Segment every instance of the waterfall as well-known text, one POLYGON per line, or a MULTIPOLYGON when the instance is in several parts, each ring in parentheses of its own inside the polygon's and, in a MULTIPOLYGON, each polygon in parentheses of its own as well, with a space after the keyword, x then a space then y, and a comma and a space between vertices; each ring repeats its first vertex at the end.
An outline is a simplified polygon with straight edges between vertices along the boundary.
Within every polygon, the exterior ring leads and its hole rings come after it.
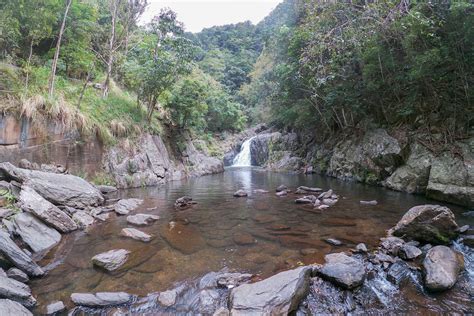
POLYGON ((233 161, 233 166, 240 167, 251 166, 251 153, 250 149, 251 143, 254 137, 248 139, 243 143, 241 147, 241 151, 235 157, 233 161))

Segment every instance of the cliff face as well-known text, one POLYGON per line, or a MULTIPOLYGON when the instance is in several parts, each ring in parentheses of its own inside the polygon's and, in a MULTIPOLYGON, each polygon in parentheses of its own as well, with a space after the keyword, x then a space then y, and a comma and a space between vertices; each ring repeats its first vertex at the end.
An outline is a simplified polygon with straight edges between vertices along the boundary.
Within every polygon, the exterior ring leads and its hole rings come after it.
POLYGON ((38 165, 45 164, 62 165, 72 173, 92 175, 101 172, 105 172, 115 180, 118 187, 123 188, 158 185, 169 181, 182 179, 188 177, 223 172, 223 164, 219 159, 211 157, 196 149, 194 142, 189 135, 179 135, 182 149, 178 149, 178 141, 173 138, 163 138, 158 135, 144 134, 131 145, 126 146, 122 143, 112 147, 106 147, 94 137, 84 139, 77 131, 64 131, 59 124, 52 122, 46 123, 46 130, 35 128, 31 121, 10 116, 1 116, 0 121, 0 162, 10 162, 18 166, 23 158, 38 165))
POLYGON ((252 163, 274 170, 314 172, 346 180, 352 180, 370 184, 381 185, 394 190, 423 194, 434 199, 470 207, 474 206, 474 137, 453 144, 458 150, 454 153, 447 151, 435 154, 421 144, 417 139, 420 135, 408 136, 402 139, 393 136, 387 131, 383 129, 368 130, 363 136, 352 135, 338 141, 328 141, 324 143, 308 142, 310 135, 303 135, 294 133, 264 132, 257 135, 254 139, 251 146, 252 163))

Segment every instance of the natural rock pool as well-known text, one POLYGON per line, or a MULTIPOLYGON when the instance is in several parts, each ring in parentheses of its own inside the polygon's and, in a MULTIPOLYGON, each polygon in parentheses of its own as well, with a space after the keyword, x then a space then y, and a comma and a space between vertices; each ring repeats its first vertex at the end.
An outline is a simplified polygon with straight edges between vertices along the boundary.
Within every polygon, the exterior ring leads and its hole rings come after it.
MULTIPOLYGON (((229 168, 222 174, 207 176, 150 188, 124 190, 117 193, 117 198, 142 198, 145 202, 130 214, 145 213, 157 215, 161 218, 149 226, 138 227, 142 231, 155 237, 147 243, 120 236, 120 231, 128 225, 125 216, 115 216, 106 222, 93 226, 88 230, 65 235, 62 242, 39 263, 50 271, 42 278, 33 280, 30 284, 34 295, 38 300, 38 313, 51 301, 61 300, 71 308, 70 294, 74 292, 122 291, 141 296, 172 288, 176 283, 197 278, 209 272, 227 268, 231 271, 252 273, 257 275, 257 280, 303 264, 323 263, 325 254, 351 249, 363 241, 370 248, 379 245, 379 238, 386 236, 386 230, 395 225, 405 212, 413 206, 423 204, 440 204, 422 197, 354 183, 313 175, 274 173, 255 168, 229 168), (285 197, 275 196, 275 187, 284 184, 293 190, 302 185, 331 189, 340 196, 338 203, 324 211, 316 210, 311 206, 295 204, 295 199, 302 196, 290 193, 285 197), (92 267, 91 258, 98 254, 113 249, 125 249, 131 252, 125 265, 113 273, 92 267), (191 196, 197 204, 184 210, 174 209, 175 200, 184 195, 191 196), (245 198, 234 198, 233 193, 239 189, 245 189, 250 195, 245 198), (326 238, 336 238, 344 243, 340 246, 333 246, 326 242, 326 238), (361 205, 360 200, 378 200, 378 205, 361 205), (268 189, 269 193, 254 193, 256 189, 268 189)), ((459 283, 455 288, 441 295, 425 295, 417 286, 407 286, 403 294, 393 294, 399 311, 461 312, 472 310, 473 280, 473 271, 468 269, 459 283), (403 298, 403 305, 397 298, 403 298)), ((474 224, 473 218, 460 215, 465 209, 449 205, 459 225, 474 224)), ((390 298, 382 297, 386 304, 390 298)))

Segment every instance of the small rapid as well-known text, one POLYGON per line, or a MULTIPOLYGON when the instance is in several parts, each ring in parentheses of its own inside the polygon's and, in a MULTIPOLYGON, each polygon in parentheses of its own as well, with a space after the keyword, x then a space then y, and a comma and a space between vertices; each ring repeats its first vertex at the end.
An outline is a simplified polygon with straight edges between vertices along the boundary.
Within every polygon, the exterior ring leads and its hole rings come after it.
POLYGON ((252 141, 255 137, 253 137, 244 141, 244 142, 241 147, 241 151, 236 155, 233 161, 233 165, 231 166, 240 167, 247 167, 251 166, 251 153, 250 148, 252 141))

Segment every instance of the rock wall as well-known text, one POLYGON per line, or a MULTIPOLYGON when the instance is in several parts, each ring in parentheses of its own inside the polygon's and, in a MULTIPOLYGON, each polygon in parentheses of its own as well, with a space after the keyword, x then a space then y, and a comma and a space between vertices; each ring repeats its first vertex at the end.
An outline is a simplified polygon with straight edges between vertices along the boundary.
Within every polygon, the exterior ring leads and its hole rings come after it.
POLYGON ((395 137, 383 129, 373 129, 360 136, 351 135, 341 140, 327 140, 323 143, 308 141, 311 137, 294 133, 264 132, 257 135, 251 145, 252 162, 256 165, 263 166, 273 170, 315 172, 346 180, 352 180, 365 183, 384 186, 391 189, 411 193, 424 194, 434 199, 474 208, 474 137, 454 144, 459 149, 454 153, 446 151, 436 155, 415 140, 415 135, 404 137, 395 137))
POLYGON ((186 177, 198 176, 215 173, 223 172, 223 164, 218 158, 210 157, 197 149, 193 144, 198 141, 193 139, 188 135, 178 135, 182 140, 184 149, 178 151, 176 139, 168 138, 164 141, 160 136, 147 134, 143 135, 130 146, 118 145, 108 149, 95 138, 83 139, 77 131, 64 131, 59 124, 52 122, 46 123, 46 130, 35 128, 31 121, 10 116, 0 116, 0 162, 10 162, 18 166, 23 158, 35 164, 46 164, 61 165, 67 168, 71 173, 93 175, 99 172, 106 172, 114 178, 118 187, 123 188, 159 185, 169 181, 182 179, 186 177))
POLYGON ((93 174, 101 169, 101 163, 104 151, 103 147, 97 139, 91 138, 83 141, 77 131, 64 131, 59 124, 53 122, 46 124, 46 130, 40 130, 34 126, 30 120, 20 119, 10 115, 2 115, 0 118, 0 162, 11 162, 17 166, 22 158, 40 164, 57 164, 65 166, 72 172, 85 172, 89 174, 93 174))

